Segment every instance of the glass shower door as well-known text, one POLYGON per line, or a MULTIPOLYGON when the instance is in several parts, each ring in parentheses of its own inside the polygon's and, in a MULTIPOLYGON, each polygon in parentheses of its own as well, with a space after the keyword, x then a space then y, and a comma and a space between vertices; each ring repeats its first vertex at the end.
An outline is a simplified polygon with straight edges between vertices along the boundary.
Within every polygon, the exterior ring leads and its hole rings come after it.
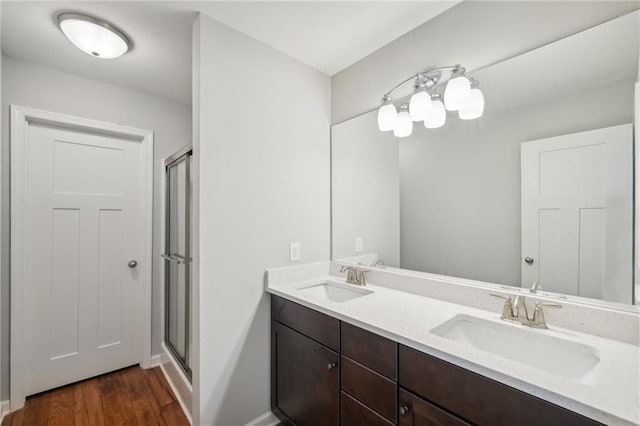
POLYGON ((190 218, 191 210, 191 152, 190 148, 170 157, 165 164, 166 174, 166 223, 164 264, 165 262, 165 344, 191 380, 191 335, 190 318, 191 296, 191 222, 190 218))

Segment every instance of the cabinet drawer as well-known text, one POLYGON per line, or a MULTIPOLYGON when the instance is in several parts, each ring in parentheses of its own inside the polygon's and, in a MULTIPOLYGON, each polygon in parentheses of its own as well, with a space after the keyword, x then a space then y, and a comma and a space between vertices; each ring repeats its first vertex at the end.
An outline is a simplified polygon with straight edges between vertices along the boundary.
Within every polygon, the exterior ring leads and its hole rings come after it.
POLYGON ((339 320, 300 305, 277 296, 272 296, 271 310, 273 319, 330 348, 336 351, 340 351, 340 325, 339 320))
POLYGON ((397 380, 397 343, 352 325, 342 322, 341 336, 342 354, 371 369, 393 380, 397 380))
POLYGON ((371 426, 392 426, 393 424, 344 392, 341 392, 341 426, 360 426, 364 425, 371 426))
POLYGON ((561 425, 565 426, 582 425, 595 425, 599 423, 568 410, 475 373, 407 347, 399 345, 399 385, 473 423, 481 425, 561 425))
POLYGON ((468 426, 468 423, 404 390, 400 388, 399 395, 399 407, 402 407, 399 419, 399 426, 421 426, 425 425, 434 426, 468 426))
POLYGON ((383 376, 343 356, 342 357, 341 369, 342 387, 343 390, 390 421, 395 422, 397 417, 397 384, 383 376))

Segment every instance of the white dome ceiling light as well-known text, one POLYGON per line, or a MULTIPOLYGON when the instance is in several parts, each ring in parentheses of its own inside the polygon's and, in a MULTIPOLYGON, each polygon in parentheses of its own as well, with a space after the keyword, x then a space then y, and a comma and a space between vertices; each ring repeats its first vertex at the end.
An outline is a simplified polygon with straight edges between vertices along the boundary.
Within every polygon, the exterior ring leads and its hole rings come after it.
POLYGON ((132 43, 126 34, 113 25, 103 20, 87 15, 76 13, 63 13, 57 16, 57 21, 61 30, 70 41, 78 48, 91 56, 102 59, 114 59, 119 57, 128 52, 132 47, 132 43))

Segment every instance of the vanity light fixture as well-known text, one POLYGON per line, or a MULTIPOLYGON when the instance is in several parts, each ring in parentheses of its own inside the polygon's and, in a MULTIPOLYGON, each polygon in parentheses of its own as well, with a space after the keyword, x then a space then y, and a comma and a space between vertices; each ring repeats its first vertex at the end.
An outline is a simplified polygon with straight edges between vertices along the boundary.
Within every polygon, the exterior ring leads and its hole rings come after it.
POLYGON ((470 97, 469 101, 458 110, 459 118, 465 120, 469 120, 478 118, 482 116, 484 109, 484 98, 483 94, 477 87, 479 84, 479 82, 471 77, 471 90, 470 97))
POLYGON ((409 106, 405 103, 401 105, 398 115, 397 121, 393 130, 394 136, 402 138, 402 137, 406 137, 411 135, 413 128, 413 122, 410 115, 409 110, 409 106))
POLYGON ((381 101, 382 105, 379 109, 377 118, 380 131, 389 131, 393 130, 395 126, 398 119, 398 113, 395 107, 392 102, 392 97, 385 95, 381 101))
POLYGON ((102 59, 112 59, 120 57, 131 49, 132 44, 129 38, 120 30, 113 25, 103 20, 87 15, 76 13, 63 13, 57 16, 57 21, 61 30, 70 41, 78 48, 84 52, 94 57, 102 59))
POLYGON ((484 111, 484 96, 478 87, 479 82, 472 78, 467 77, 465 68, 458 64, 453 66, 441 67, 428 70, 415 74, 396 85, 383 96, 378 113, 378 125, 380 132, 393 130, 395 137, 405 137, 410 135, 413 129, 413 121, 422 121, 427 129, 435 129, 443 126, 447 118, 447 111, 457 111, 460 119, 469 120, 481 117, 484 111), (393 104, 391 93, 411 80, 414 80, 413 93, 408 103, 402 103, 399 113, 393 104), (443 81, 441 73, 445 70, 451 70, 449 78, 443 81))

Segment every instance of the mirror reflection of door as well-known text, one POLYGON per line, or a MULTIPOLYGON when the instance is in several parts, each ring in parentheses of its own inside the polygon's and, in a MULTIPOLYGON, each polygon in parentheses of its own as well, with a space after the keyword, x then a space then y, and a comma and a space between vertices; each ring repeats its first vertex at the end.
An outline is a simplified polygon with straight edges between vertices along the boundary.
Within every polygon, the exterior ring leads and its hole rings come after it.
POLYGON ((191 222, 190 218, 191 210, 191 150, 185 153, 170 157, 166 164, 166 230, 165 253, 163 257, 165 261, 165 343, 189 378, 191 378, 191 329, 190 325, 191 289, 191 222))
POLYGON ((527 287, 537 281, 541 288, 547 291, 632 304, 632 289, 633 249, 633 128, 631 124, 618 126, 522 143, 521 150, 522 213, 522 286, 527 287))

